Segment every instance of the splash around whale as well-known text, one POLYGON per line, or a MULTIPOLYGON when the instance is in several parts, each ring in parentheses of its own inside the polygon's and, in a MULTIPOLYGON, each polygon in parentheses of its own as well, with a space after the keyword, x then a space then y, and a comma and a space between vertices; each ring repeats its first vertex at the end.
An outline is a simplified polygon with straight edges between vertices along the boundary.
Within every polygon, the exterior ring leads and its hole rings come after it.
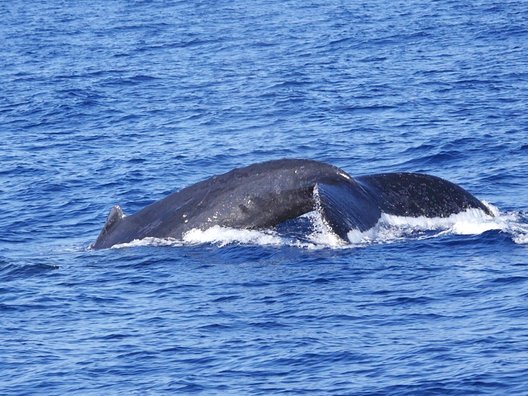
POLYGON ((283 159, 254 164, 212 177, 175 192, 131 215, 125 216, 119 205, 112 208, 105 224, 92 248, 101 249, 146 238, 169 238, 180 239, 191 230, 205 230, 215 226, 253 230, 268 229, 312 211, 316 210, 335 234, 346 241, 350 231, 364 232, 374 227, 383 214, 389 215, 413 217, 442 218, 471 209, 479 209, 488 215, 493 216, 492 212, 479 200, 456 184, 432 175, 413 173, 387 173, 352 177, 338 167, 317 161, 298 159, 283 159))

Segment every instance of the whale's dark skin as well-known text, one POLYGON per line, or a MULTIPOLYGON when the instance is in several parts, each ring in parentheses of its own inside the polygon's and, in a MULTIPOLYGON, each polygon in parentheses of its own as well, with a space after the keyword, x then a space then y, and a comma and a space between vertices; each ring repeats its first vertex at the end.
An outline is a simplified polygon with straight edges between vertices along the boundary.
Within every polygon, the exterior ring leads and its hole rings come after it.
POLYGON ((246 229, 263 229, 271 227, 316 209, 320 211, 324 219, 339 236, 346 240, 348 231, 355 229, 364 231, 375 225, 382 213, 406 216, 446 217, 470 208, 477 208, 492 216, 490 210, 476 198, 457 185, 434 176, 412 173, 392 173, 362 176, 354 178, 335 166, 311 160, 291 159, 282 159, 255 164, 215 176, 173 193, 130 216, 125 216, 118 206, 113 207, 104 227, 92 248, 101 249, 147 237, 181 239, 184 233, 194 228, 206 229, 215 225, 246 229))

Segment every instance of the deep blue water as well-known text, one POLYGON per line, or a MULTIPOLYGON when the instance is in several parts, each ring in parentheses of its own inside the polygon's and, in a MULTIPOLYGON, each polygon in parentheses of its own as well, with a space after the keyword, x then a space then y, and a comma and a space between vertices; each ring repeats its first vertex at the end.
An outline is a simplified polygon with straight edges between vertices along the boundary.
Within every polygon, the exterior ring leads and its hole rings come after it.
POLYGON ((0 3, 0 394, 294 394, 409 395, 528 394, 528 3, 522 0, 321 2, 244 1, 110 2, 13 1, 0 3), (111 206, 118 203, 129 214, 179 188, 241 165, 283 157, 316 159, 340 166, 352 175, 396 171, 428 172, 456 182, 500 211, 494 219, 476 216, 451 219, 449 224, 393 222, 349 246, 336 246, 328 233, 300 240, 270 230, 258 233, 221 229, 185 242, 157 241, 101 251, 90 250, 111 206))

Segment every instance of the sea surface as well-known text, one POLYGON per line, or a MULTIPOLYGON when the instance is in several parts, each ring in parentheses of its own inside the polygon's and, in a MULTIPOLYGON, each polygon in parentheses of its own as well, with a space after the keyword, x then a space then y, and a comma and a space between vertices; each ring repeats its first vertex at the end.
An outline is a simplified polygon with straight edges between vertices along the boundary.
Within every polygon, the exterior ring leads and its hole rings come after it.
POLYGON ((261 395, 528 395, 528 2, 521 0, 371 1, 41 1, 0 2, 0 395, 142 395, 146 394, 261 395), (384 217, 373 230, 352 235, 350 243, 340 243, 313 212, 304 218, 313 231, 302 233, 277 229, 250 231, 216 228, 188 233, 183 241, 151 239, 97 252, 90 249, 114 203, 130 214, 180 188, 236 167, 278 158, 307 158, 331 163, 354 175, 401 171, 430 173, 457 183, 481 199, 495 212, 494 218, 475 210, 442 219, 384 217))

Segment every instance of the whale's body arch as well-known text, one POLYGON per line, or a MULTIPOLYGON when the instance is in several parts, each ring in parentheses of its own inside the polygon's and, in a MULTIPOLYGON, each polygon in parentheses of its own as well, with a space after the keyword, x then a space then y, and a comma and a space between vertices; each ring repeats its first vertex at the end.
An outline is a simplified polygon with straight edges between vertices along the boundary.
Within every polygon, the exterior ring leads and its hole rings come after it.
POLYGON ((173 193, 130 216, 125 216, 118 206, 113 206, 106 223, 92 247, 96 249, 108 248, 114 245, 148 237, 181 239, 184 233, 194 228, 206 229, 215 225, 247 229, 262 229, 274 226, 315 209, 320 211, 324 219, 341 238, 346 239, 348 231, 355 229, 364 231, 375 225, 382 213, 405 216, 445 217, 472 208, 478 208, 491 215, 490 210, 471 194, 455 184, 431 175, 412 173, 390 173, 362 176, 353 178, 337 167, 319 161, 296 159, 282 159, 255 164, 212 177, 173 193))

